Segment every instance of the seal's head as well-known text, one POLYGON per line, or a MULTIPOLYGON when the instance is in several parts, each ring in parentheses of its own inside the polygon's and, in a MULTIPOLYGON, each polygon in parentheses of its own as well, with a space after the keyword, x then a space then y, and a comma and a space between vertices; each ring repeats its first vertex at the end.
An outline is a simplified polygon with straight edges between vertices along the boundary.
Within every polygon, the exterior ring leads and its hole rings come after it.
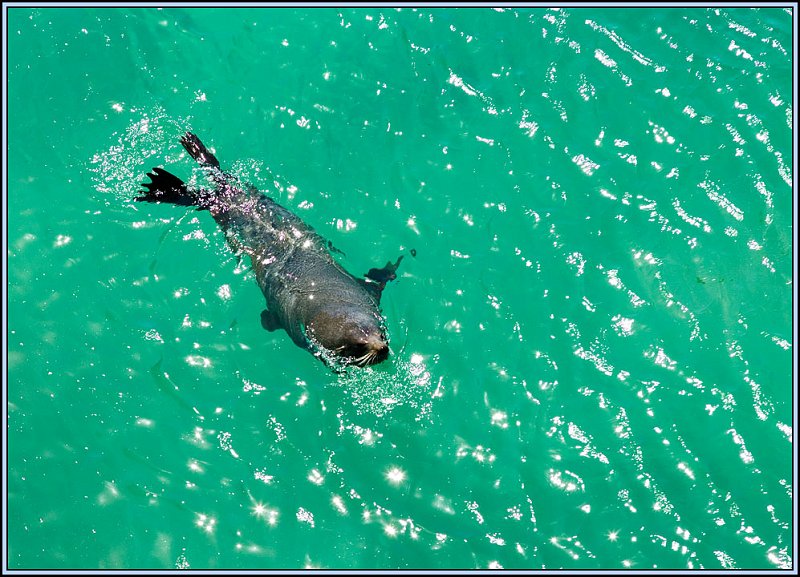
POLYGON ((365 366, 380 363, 388 357, 389 349, 382 316, 357 308, 338 307, 318 312, 306 325, 306 336, 314 343, 324 348, 341 363, 365 366))

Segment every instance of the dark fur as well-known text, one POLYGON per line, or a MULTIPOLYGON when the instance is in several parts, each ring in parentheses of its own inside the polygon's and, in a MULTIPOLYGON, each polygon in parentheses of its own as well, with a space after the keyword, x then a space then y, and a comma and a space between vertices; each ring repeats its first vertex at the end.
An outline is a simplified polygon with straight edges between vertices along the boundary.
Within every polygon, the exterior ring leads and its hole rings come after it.
POLYGON ((385 326, 379 305, 381 292, 388 281, 393 279, 401 258, 381 269, 371 269, 366 279, 359 279, 347 272, 329 253, 330 244, 298 217, 263 194, 255 194, 231 175, 222 171, 219 162, 194 134, 187 132, 180 141, 191 156, 207 169, 216 187, 212 190, 189 191, 181 180, 159 167, 149 174, 152 182, 144 184, 144 195, 134 200, 198 206, 198 210, 208 210, 225 233, 234 248, 249 255, 259 285, 266 299, 267 308, 262 315, 262 324, 269 330, 283 328, 297 345, 310 351, 329 364, 374 364, 385 360, 389 352, 385 326))

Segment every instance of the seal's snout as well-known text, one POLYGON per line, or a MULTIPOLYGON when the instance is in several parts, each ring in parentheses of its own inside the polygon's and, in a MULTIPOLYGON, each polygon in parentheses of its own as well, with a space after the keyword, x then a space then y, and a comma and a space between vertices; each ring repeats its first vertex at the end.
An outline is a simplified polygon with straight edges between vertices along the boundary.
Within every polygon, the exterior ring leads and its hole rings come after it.
POLYGON ((352 365, 363 367, 379 363, 387 359, 389 355, 389 346, 385 331, 374 317, 367 315, 356 309, 343 312, 338 310, 333 313, 319 312, 307 327, 307 334, 312 342, 326 350, 343 364, 352 365))
POLYGON ((368 360, 370 360, 369 364, 377 364, 387 359, 389 352, 389 348, 385 339, 380 336, 374 335, 375 336, 370 336, 366 344, 366 347, 369 352, 368 360))
POLYGON ((389 354, 389 349, 387 341, 383 335, 379 333, 371 333, 366 335, 362 335, 344 354, 351 359, 349 362, 358 366, 365 366, 377 364, 387 359, 389 354))

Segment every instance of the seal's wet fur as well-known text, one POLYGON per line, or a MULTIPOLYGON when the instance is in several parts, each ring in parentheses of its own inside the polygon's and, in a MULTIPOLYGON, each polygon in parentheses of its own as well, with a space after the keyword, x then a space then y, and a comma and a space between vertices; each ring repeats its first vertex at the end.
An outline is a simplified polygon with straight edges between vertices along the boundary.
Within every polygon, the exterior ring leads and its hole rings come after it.
POLYGON ((191 157, 205 168, 214 184, 212 189, 191 190, 178 178, 162 168, 155 168, 148 175, 151 181, 142 185, 145 189, 136 201, 171 203, 209 211, 224 232, 235 250, 249 255, 257 281, 266 299, 267 308, 261 315, 262 325, 269 331, 283 328, 297 345, 308 350, 333 367, 349 365, 365 366, 382 362, 389 356, 389 348, 385 324, 379 305, 382 291, 388 281, 394 279, 402 257, 380 269, 371 269, 363 279, 352 276, 332 257, 330 244, 297 216, 251 186, 243 184, 234 176, 222 170, 217 159, 194 134, 187 132, 180 141, 191 157))

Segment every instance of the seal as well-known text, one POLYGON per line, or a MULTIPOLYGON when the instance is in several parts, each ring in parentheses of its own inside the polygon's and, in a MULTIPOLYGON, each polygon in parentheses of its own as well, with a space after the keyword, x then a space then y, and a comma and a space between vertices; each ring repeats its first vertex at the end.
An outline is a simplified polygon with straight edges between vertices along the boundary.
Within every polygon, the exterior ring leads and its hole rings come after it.
POLYGON ((257 281, 266 299, 266 308, 261 315, 262 326, 271 332, 283 328, 296 345, 307 350, 335 370, 349 365, 364 366, 376 364, 388 359, 389 349, 385 320, 380 309, 380 298, 387 283, 394 279, 403 256, 381 268, 372 268, 362 279, 351 275, 330 255, 334 247, 300 218, 251 185, 242 183, 237 177, 221 169, 219 161, 192 132, 185 132, 180 142, 191 157, 203 167, 213 184, 211 189, 191 189, 176 176, 159 167, 146 174, 151 180, 134 200, 155 203, 161 202, 207 210, 225 233, 228 243, 238 255, 248 254, 257 281))

